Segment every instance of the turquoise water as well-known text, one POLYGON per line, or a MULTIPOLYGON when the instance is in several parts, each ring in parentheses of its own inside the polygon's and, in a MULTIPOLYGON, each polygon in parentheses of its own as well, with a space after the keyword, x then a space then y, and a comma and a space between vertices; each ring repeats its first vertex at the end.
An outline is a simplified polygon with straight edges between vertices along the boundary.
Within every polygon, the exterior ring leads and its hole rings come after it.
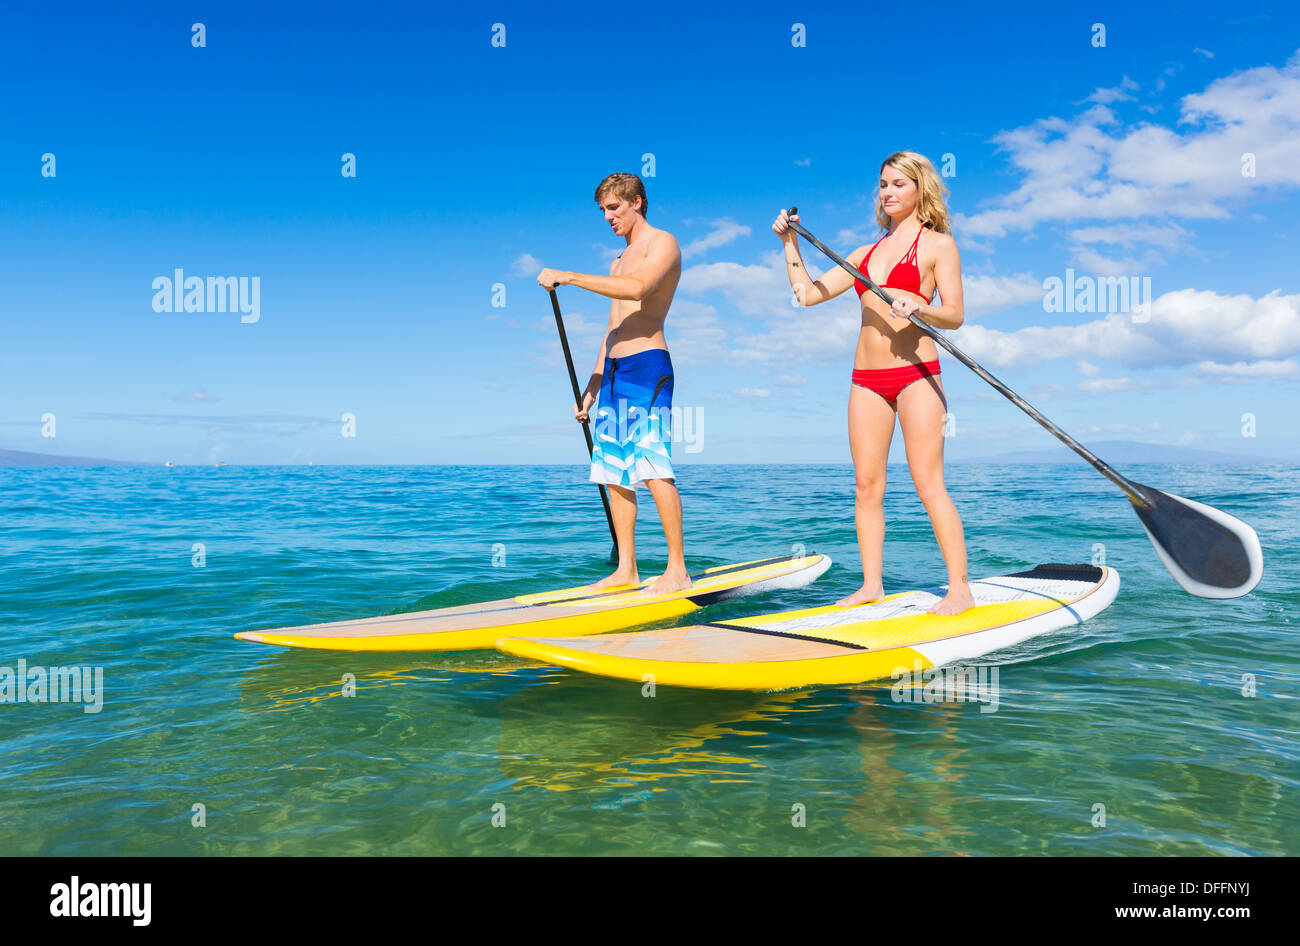
MULTIPOLYGON (((1140 481, 1220 507, 1255 525, 1265 548, 1265 578, 1251 597, 1218 603, 1185 595, 1162 568, 1123 496, 1085 466, 950 466, 948 484, 966 523, 972 577, 1103 555, 1124 580, 1118 601, 1094 620, 986 659, 999 667, 1000 705, 895 703, 880 684, 769 694, 657 690, 529 664, 494 652, 375 655, 286 650, 232 640, 234 631, 447 606, 586 582, 602 575, 610 544, 596 495, 577 467, 0 469, 0 664, 102 666, 105 698, 98 714, 71 703, 0 703, 0 854, 130 854, 1297 854, 1297 577, 1300 489, 1296 468, 1137 466, 1124 470, 1140 481), (342 696, 344 674, 356 675, 356 696, 342 696), (1243 674, 1254 674, 1257 696, 1242 695, 1243 674)), ((720 604, 682 619, 686 623, 829 603, 860 581, 852 520, 852 476, 849 467, 694 467, 681 472, 692 566, 782 555, 796 542, 830 554, 837 564, 814 586, 720 604)), ((887 591, 942 582, 942 563, 904 467, 890 470, 885 578, 887 591)), ((649 497, 640 515, 643 576, 665 557, 649 497)))

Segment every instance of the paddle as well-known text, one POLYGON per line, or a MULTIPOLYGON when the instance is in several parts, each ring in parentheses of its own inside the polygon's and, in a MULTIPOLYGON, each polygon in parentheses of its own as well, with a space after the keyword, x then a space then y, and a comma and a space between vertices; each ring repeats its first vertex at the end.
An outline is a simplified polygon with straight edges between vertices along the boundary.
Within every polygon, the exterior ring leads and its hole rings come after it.
MULTIPOLYGON (((1213 507, 1139 484, 1121 475, 1044 416, 947 339, 945 335, 912 314, 910 321, 1119 487, 1128 498, 1162 562, 1184 589, 1197 596, 1212 598, 1230 598, 1245 595, 1255 587, 1262 574, 1262 551, 1256 531, 1244 522, 1213 507)), ((815 237, 798 222, 791 220, 788 225, 892 307, 893 297, 815 237)), ((794 216, 798 208, 791 207, 787 214, 794 216)))
MULTIPOLYGON (((555 288, 548 290, 562 346, 574 397, 580 411, 582 406, 582 395, 580 391, 555 288)), ((613 544, 610 556, 612 562, 618 562, 618 543, 607 492, 603 484, 597 483, 613 544)), ((588 421, 583 421, 582 426, 590 459, 594 449, 593 440, 588 421)))

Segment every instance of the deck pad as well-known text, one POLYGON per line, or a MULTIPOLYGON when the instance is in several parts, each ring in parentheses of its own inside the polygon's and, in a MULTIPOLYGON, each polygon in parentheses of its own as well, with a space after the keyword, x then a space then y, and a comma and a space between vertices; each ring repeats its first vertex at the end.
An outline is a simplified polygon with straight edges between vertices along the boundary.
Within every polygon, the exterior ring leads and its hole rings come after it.
POLYGON ((1119 576, 1113 569, 1082 565, 1041 565, 1030 571, 971 582, 976 606, 958 615, 942 616, 926 612, 944 590, 903 592, 876 603, 844 608, 833 605, 799 611, 631 634, 612 634, 575 641, 538 638, 506 638, 497 646, 508 653, 592 673, 640 681, 650 677, 662 684, 735 689, 778 689, 823 684, 860 682, 891 676, 897 667, 926 669, 956 660, 976 657, 1037 635, 1082 622, 1107 607, 1118 592, 1119 576))

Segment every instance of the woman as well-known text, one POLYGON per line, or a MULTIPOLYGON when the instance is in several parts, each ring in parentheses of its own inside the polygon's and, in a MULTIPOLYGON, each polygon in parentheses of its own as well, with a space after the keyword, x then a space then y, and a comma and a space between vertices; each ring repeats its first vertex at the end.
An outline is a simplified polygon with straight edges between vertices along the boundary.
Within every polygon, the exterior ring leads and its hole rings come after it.
POLYGON ((803 265, 796 234, 790 227, 784 210, 772 226, 784 243, 788 279, 802 305, 811 306, 838 296, 853 285, 860 297, 862 321, 856 348, 848 412, 850 445, 856 473, 855 517, 864 577, 860 590, 836 603, 848 607, 881 599, 884 595, 882 576, 886 463, 896 418, 902 429, 908 463, 917 492, 929 515, 948 572, 949 592, 929 609, 933 614, 956 614, 974 605, 967 579, 967 558, 961 519, 946 490, 943 475, 943 429, 946 406, 935 342, 907 319, 912 314, 939 329, 955 329, 963 323, 960 257, 950 232, 943 185, 928 158, 906 150, 892 155, 881 165, 875 218, 886 233, 875 245, 859 247, 846 259, 895 297, 892 309, 838 266, 813 282, 803 265), (929 304, 937 289, 942 305, 929 304))

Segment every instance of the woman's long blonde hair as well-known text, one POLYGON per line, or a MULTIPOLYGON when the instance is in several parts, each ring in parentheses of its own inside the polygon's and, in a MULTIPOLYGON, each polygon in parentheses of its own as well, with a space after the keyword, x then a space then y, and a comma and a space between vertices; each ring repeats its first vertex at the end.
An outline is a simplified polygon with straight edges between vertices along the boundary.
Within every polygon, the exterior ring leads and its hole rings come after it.
MULTIPOLYGON (((918 186, 917 213, 920 222, 935 232, 951 234, 951 220, 946 204, 948 193, 932 163, 924 155, 909 151, 900 151, 891 155, 882 162, 881 171, 888 167, 895 168, 911 179, 918 186)), ((876 219, 882 229, 887 230, 891 227, 891 218, 885 213, 877 191, 876 206, 876 219)))

